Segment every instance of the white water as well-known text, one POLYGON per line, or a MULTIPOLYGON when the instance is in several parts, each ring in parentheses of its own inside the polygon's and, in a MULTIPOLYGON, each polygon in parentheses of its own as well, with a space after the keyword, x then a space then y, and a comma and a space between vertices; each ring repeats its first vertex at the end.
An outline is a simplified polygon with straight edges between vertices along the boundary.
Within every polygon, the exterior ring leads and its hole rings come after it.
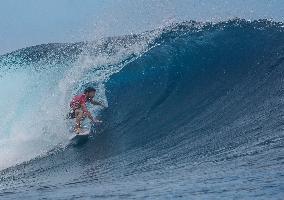
MULTIPOLYGON (((44 154, 58 145, 66 145, 70 136, 69 129, 71 124, 65 118, 69 108, 69 102, 73 95, 82 91, 84 85, 91 83, 97 86, 98 91, 96 99, 102 101, 107 105, 104 83, 108 80, 111 75, 121 70, 125 64, 118 64, 123 60, 129 57, 129 55, 135 55, 132 60, 136 58, 148 49, 148 44, 156 37, 157 33, 145 36, 142 40, 135 43, 129 43, 122 47, 122 45, 114 45, 108 48, 116 49, 113 55, 102 53, 96 56, 90 56, 86 50, 79 57, 74 63, 63 65, 49 65, 44 62, 34 63, 28 66, 19 65, 15 66, 8 66, 9 69, 0 65, 0 92, 2 95, 0 102, 0 109, 2 114, 0 118, 0 170, 44 154)), ((98 112, 98 109, 93 109, 94 114, 98 112)))

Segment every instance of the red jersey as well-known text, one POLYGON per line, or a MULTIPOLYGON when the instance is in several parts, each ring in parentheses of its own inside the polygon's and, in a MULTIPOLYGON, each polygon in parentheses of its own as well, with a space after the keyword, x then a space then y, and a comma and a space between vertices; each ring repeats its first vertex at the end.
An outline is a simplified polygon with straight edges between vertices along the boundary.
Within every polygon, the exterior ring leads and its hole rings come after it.
POLYGON ((89 98, 87 98, 85 94, 80 94, 82 95, 77 95, 73 97, 72 101, 70 103, 70 107, 74 110, 81 108, 82 108, 82 109, 84 113, 87 112, 88 112, 86 105, 86 102, 92 100, 89 98))

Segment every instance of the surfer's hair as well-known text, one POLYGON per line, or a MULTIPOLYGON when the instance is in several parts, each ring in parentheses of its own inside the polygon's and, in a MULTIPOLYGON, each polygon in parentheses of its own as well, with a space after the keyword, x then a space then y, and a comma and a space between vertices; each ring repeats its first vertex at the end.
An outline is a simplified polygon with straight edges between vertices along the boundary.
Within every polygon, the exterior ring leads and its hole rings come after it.
POLYGON ((87 87, 86 89, 85 87, 84 94, 91 92, 96 92, 96 89, 92 87, 87 87))

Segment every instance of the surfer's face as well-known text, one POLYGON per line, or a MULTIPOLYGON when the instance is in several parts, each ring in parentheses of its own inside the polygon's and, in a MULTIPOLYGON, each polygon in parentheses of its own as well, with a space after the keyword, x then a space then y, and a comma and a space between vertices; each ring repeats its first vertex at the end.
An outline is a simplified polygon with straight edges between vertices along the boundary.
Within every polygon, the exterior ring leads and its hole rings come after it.
POLYGON ((94 97, 96 92, 94 91, 92 91, 88 93, 88 97, 91 98, 93 98, 94 97))

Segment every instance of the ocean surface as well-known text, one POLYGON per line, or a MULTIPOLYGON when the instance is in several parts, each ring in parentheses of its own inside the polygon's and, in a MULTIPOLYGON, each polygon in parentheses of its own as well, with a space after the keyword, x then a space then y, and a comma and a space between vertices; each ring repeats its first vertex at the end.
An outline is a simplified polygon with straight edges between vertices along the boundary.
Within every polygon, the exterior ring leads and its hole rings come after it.
MULTIPOLYGON (((1 94, 0 107, 0 199, 140 199, 284 199, 284 24, 266 20, 250 21, 235 19, 229 21, 214 23, 199 23, 192 21, 175 24, 139 34, 105 38, 90 42, 45 44, 26 48, 0 56, 0 90, 1 94), (83 91, 86 86, 94 86, 99 90, 96 99, 107 105, 106 109, 90 108, 96 117, 103 120, 102 124, 91 127, 91 138, 83 141, 70 141, 72 122, 65 119, 71 97, 83 91)), ((90 126, 86 120, 85 126, 90 126)))

